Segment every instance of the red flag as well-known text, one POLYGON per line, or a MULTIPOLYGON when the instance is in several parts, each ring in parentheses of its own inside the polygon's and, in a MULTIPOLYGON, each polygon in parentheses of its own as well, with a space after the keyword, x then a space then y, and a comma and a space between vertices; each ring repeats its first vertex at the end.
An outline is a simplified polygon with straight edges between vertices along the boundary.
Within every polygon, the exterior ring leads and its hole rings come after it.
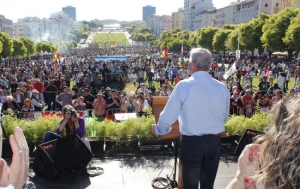
POLYGON ((43 52, 44 51, 40 50, 40 56, 43 56, 43 52))
POLYGON ((165 49, 165 55, 164 53, 165 57, 163 58, 168 58, 168 49, 165 49))
POLYGON ((184 48, 182 44, 181 51, 182 54, 184 52, 184 48))
POLYGON ((61 54, 57 53, 57 59, 60 59, 60 55, 61 54))
POLYGON ((265 76, 268 77, 269 73, 270 66, 268 66, 266 70, 265 76))
POLYGON ((60 67, 59 66, 57 62, 54 62, 54 66, 56 67, 60 67))

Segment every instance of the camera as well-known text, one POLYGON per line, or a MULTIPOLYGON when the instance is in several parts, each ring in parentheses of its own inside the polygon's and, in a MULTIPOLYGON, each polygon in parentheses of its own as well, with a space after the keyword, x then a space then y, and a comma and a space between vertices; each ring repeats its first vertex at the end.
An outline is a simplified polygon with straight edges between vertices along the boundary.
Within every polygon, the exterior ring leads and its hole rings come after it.
POLYGON ((75 111, 71 111, 71 116, 75 117, 76 118, 77 117, 77 113, 75 111))

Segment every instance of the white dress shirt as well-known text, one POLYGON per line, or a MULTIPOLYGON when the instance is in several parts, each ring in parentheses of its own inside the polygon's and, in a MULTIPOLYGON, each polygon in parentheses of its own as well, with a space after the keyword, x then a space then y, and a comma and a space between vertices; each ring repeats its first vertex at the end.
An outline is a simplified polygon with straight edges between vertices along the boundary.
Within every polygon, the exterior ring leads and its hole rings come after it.
POLYGON ((210 77, 209 72, 200 71, 196 71, 190 78, 180 81, 175 87, 164 109, 161 113, 156 129, 156 133, 159 135, 165 135, 171 131, 171 125, 178 119, 180 127, 180 131, 182 135, 194 135, 199 136, 207 134, 218 134, 225 131, 224 123, 229 118, 230 96, 227 87, 222 83, 210 77))

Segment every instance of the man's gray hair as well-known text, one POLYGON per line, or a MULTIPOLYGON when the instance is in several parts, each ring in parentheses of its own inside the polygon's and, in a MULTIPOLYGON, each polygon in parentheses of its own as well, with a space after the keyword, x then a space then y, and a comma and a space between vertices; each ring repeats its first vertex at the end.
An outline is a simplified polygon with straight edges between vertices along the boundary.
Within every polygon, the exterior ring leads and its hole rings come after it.
POLYGON ((12 101, 13 100, 13 96, 6 96, 6 101, 10 101, 8 100, 12 101))
POLYGON ((198 69, 206 69, 204 70, 209 71, 210 68, 213 60, 212 54, 207 49, 203 48, 193 48, 190 53, 190 62, 192 62, 193 61, 198 69))

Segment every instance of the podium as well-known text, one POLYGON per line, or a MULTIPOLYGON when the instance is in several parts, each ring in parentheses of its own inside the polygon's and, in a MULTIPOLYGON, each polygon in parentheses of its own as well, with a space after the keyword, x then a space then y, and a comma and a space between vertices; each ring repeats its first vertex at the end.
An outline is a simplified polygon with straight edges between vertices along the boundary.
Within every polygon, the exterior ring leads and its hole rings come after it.
MULTIPOLYGON (((160 114, 164 108, 169 98, 170 97, 164 96, 157 96, 159 97, 154 96, 153 98, 152 105, 152 112, 155 117, 156 122, 158 122, 160 114)), ((176 122, 172 124, 172 129, 168 134, 159 136, 159 139, 162 140, 167 140, 172 139, 176 140, 176 144, 177 144, 181 136, 181 132, 180 134, 178 119, 176 122)), ((183 189, 182 178, 182 166, 180 158, 179 157, 178 172, 178 189, 183 189)), ((175 164, 175 169, 174 174, 176 175, 177 156, 177 147, 175 144, 175 161, 174 166, 175 164)))
MULTIPOLYGON (((160 114, 164 108, 169 98, 170 97, 165 96, 161 96, 157 97, 154 96, 153 98, 152 105, 153 103, 152 112, 155 117, 156 122, 158 122, 158 121, 160 114)), ((176 122, 172 124, 172 129, 168 134, 160 136, 159 137, 160 140, 176 139, 180 139, 181 135, 180 133, 178 119, 176 122)))

